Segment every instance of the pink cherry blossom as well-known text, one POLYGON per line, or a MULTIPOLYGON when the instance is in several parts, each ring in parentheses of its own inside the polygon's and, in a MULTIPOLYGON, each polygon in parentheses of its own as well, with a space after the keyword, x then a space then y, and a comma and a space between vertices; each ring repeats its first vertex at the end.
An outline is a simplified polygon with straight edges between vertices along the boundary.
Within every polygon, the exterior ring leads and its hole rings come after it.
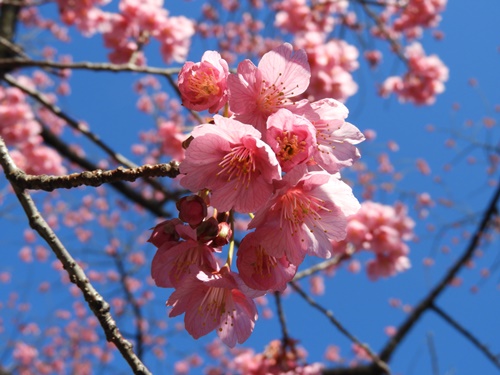
POLYGON ((300 32, 310 31, 331 32, 334 24, 334 19, 331 13, 334 7, 339 2, 322 2, 320 6, 318 3, 312 6, 305 0, 285 0, 276 3, 275 7, 278 11, 275 20, 275 26, 294 34, 300 32))
POLYGON ((366 266, 367 272, 369 278, 374 281, 381 277, 386 277, 393 276, 398 273, 408 270, 411 266, 409 258, 405 256, 383 255, 377 255, 376 258, 369 261, 366 266))
POLYGON ((435 55, 426 56, 422 46, 418 43, 414 43, 406 48, 405 55, 408 60, 408 72, 402 77, 393 76, 386 79, 380 89, 380 94, 385 97, 392 93, 396 94, 401 102, 405 102, 409 101, 418 105, 429 104, 433 104, 436 99, 436 95, 444 92, 445 87, 444 82, 448 80, 448 69, 439 58, 435 55))
POLYGON ((297 267, 289 262, 285 257, 279 258, 269 255, 266 249, 266 242, 261 241, 260 237, 253 232, 246 235, 239 246, 237 254, 237 266, 241 279, 251 288, 258 290, 262 290, 283 291, 286 287, 288 282, 292 280, 296 272, 297 267))
POLYGON ((228 99, 227 78, 229 74, 228 65, 226 61, 222 59, 219 53, 215 51, 206 51, 203 55, 200 63, 186 62, 179 73, 179 81, 178 85, 182 100, 182 104, 187 108, 198 111, 207 110, 211 113, 217 113, 226 103, 228 99))
POLYGON ((158 249, 153 259, 151 267, 151 275, 157 286, 164 287, 177 287, 184 281, 185 277, 193 272, 193 266, 196 266, 195 272, 201 270, 208 273, 214 272, 219 268, 213 255, 214 249, 203 242, 198 241, 195 229, 180 224, 175 226, 175 230, 184 241, 175 242, 169 241, 163 243, 158 249))
POLYGON ((211 205, 221 211, 228 211, 234 208, 237 212, 252 212, 264 204, 270 197, 273 189, 272 182, 281 178, 281 169, 271 148, 261 140, 261 134, 252 126, 243 124, 235 120, 226 118, 216 115, 214 119, 216 125, 206 124, 196 127, 192 133, 194 138, 186 151, 186 158, 180 165, 180 172, 186 175, 180 181, 181 185, 195 192, 204 189, 211 189, 211 205))
POLYGON ((188 277, 180 284, 167 301, 167 306, 173 306, 168 316, 173 317, 185 313, 184 321, 186 330, 196 339, 207 334, 215 329, 220 338, 227 346, 232 347, 247 340, 253 330, 257 315, 257 309, 251 297, 246 293, 248 288, 242 288, 242 283, 238 275, 223 268, 220 273, 207 274, 203 272, 188 277))
POLYGON ((309 117, 317 131, 316 137, 317 145, 313 154, 314 161, 329 173, 337 173, 342 167, 350 166, 361 156, 355 145, 362 142, 365 138, 358 128, 344 120, 348 114, 348 109, 341 103, 333 99, 325 99, 310 104, 315 114, 309 117))
POLYGON ((356 70, 359 66, 358 60, 359 54, 358 49, 342 40, 333 39, 326 41, 324 33, 314 32, 306 32, 297 39, 297 44, 306 51, 311 71, 311 80, 309 88, 304 94, 311 99, 315 98, 320 99, 330 97, 343 102, 353 95, 357 92, 357 85, 354 81, 350 72, 356 70))
POLYGON ((301 50, 293 52, 293 48, 290 44, 286 43, 265 54, 260 61, 257 68, 250 60, 245 60, 238 65, 237 74, 230 74, 228 81, 230 93, 229 102, 231 111, 235 114, 235 118, 241 122, 253 125, 263 133, 266 127, 266 119, 274 112, 293 103, 290 99, 303 93, 309 85, 310 71, 305 51, 301 50))
POLYGON ((359 208, 359 203, 352 193, 351 188, 335 176, 323 171, 303 173, 304 169, 296 168, 285 176, 282 182, 277 184, 278 189, 271 199, 256 214, 254 218, 249 224, 249 228, 257 228, 256 232, 264 239, 269 255, 279 258, 285 255, 290 262, 296 265, 301 263, 306 253, 328 259, 331 255, 331 240, 339 241, 346 237, 347 217, 357 212, 359 208))
POLYGON ((275 152, 283 171, 287 172, 294 168, 298 164, 304 163, 309 159, 313 149, 313 145, 316 143, 315 128, 310 121, 303 117, 294 114, 286 109, 280 109, 269 117, 267 121, 267 128, 265 140, 275 152))
MULTIPOLYGON (((408 258, 409 248, 404 242, 412 238, 412 232, 415 224, 412 219, 407 216, 407 211, 405 206, 401 204, 397 204, 393 207, 369 201, 365 201, 358 212, 349 218, 349 222, 347 228, 347 235, 345 241, 350 243, 357 249, 371 250, 375 255, 375 259, 370 260, 367 264, 367 272, 370 279, 375 280, 381 277, 387 277, 406 270, 410 267, 410 262, 408 258)), ((340 252, 345 251, 345 247, 334 243, 333 248, 335 252, 340 252)))

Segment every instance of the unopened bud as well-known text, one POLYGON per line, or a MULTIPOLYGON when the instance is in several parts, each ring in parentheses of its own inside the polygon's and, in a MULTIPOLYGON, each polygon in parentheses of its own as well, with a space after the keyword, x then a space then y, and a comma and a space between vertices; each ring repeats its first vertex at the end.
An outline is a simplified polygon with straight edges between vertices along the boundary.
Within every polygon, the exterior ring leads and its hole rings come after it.
POLYGON ((202 223, 202 222, 207 215, 207 206, 203 199, 197 195, 192 195, 190 196, 181 198, 180 200, 176 202, 176 206, 179 211, 179 218, 183 221, 187 223, 193 228, 195 228, 202 223))
POLYGON ((214 239, 212 244, 216 247, 224 246, 224 245, 228 244, 232 236, 232 232, 231 228, 229 224, 225 222, 223 222, 218 224, 218 231, 217 235, 214 239))

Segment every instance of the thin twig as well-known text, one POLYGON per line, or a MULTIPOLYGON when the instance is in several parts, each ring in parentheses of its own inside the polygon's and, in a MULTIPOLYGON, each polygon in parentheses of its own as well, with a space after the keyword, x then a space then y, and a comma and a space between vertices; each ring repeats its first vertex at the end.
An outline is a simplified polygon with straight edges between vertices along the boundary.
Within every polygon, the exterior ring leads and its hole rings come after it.
POLYGON ((110 305, 97 291, 89 280, 84 271, 78 264, 46 222, 36 206, 29 193, 25 191, 17 186, 15 180, 10 178, 16 173, 17 169, 7 150, 4 142, 0 137, 0 163, 4 170, 4 172, 21 204, 29 221, 30 226, 45 240, 68 273, 70 281, 76 285, 81 290, 88 305, 99 321, 105 333, 107 340, 114 343, 135 374, 151 374, 146 367, 133 351, 133 345, 123 337, 113 317, 110 312, 110 305))
POLYGON ((282 332, 282 346, 284 351, 286 351, 286 349, 289 345, 290 343, 290 339, 286 323, 285 316, 282 306, 281 296, 280 292, 274 292, 278 316, 282 332))
POLYGON ((319 272, 327 269, 333 266, 338 265, 345 260, 350 259, 355 250, 354 246, 351 244, 347 244, 347 247, 345 253, 336 255, 333 257, 304 270, 296 273, 292 281, 298 281, 303 278, 310 276, 319 272))
POLYGON ((306 293, 302 289, 297 283, 292 281, 289 284, 292 288, 314 308, 318 310, 323 313, 336 328, 345 336, 354 343, 365 350, 368 355, 373 361, 383 372, 383 373, 390 374, 390 371, 386 363, 383 362, 367 345, 363 343, 359 340, 344 327, 334 316, 332 311, 328 310, 316 302, 306 293))
POLYGON ((155 75, 168 76, 179 73, 180 68, 161 68, 144 66, 140 66, 133 64, 120 64, 104 63, 82 62, 59 62, 43 60, 33 60, 26 58, 22 59, 18 58, 4 58, 0 60, 0 67, 48 67, 56 69, 88 70, 95 71, 113 72, 117 73, 122 72, 130 72, 143 73, 155 75))
POLYGON ((386 28, 386 26, 378 16, 368 5, 365 0, 357 0, 362 6, 367 15, 375 22, 377 26, 380 31, 384 36, 389 43, 391 47, 394 52, 406 65, 407 59, 402 52, 402 48, 399 42, 394 39, 386 28))
POLYGON ((440 308, 434 304, 430 308, 435 312, 448 323, 459 332, 467 339, 488 358, 496 367, 500 369, 500 358, 494 354, 483 344, 473 335, 455 320, 449 315, 440 308))
POLYGON ((432 374, 434 375, 438 375, 440 374, 437 355, 432 332, 427 333, 427 340, 429 352, 431 358, 432 374))
POLYGON ((134 296, 128 285, 128 277, 123 260, 122 255, 117 252, 113 256, 117 270, 120 275, 120 281, 121 285, 126 297, 127 302, 131 305, 135 320, 135 340, 137 355, 142 360, 144 353, 145 336, 143 321, 143 316, 141 308, 137 300, 134 296))

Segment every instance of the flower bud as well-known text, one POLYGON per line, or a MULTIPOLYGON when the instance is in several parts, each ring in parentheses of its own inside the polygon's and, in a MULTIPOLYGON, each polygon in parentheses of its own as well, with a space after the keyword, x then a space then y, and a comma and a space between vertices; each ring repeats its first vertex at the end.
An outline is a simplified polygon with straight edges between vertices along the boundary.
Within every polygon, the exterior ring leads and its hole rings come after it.
POLYGON ((183 223, 178 219, 171 219, 162 222, 157 225, 153 228, 153 232, 148 240, 148 241, 158 248, 166 242, 173 242, 178 241, 180 237, 175 228, 179 224, 183 223))
POLYGON ((228 244, 232 236, 232 232, 231 228, 229 224, 225 222, 223 222, 218 224, 218 231, 217 235, 214 239, 212 244, 216 247, 220 247, 225 245, 228 244))
POLYGON ((187 223, 193 228, 195 228, 202 223, 202 222, 207 215, 207 205, 201 197, 197 195, 192 195, 182 198, 176 202, 176 206, 179 211, 179 218, 183 221, 187 223))

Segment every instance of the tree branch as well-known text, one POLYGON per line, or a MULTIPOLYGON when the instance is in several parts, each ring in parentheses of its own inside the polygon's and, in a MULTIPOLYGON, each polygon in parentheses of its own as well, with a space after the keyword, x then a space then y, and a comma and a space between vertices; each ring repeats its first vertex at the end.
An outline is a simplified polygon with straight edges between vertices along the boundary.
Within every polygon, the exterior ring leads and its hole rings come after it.
POLYGON ((477 348, 498 368, 500 369, 500 358, 492 353, 491 351, 474 336, 449 315, 441 309, 434 304, 430 308, 435 312, 448 323, 459 332, 477 348))
POLYGON ((88 305, 99 321, 105 333, 107 340, 114 343, 135 374, 149 375, 150 372, 133 351, 133 345, 123 337, 115 321, 110 312, 110 306, 106 300, 97 292, 87 277, 84 271, 78 264, 61 242, 41 215, 31 197, 27 192, 17 186, 15 180, 11 178, 16 172, 17 168, 7 151, 4 141, 0 137, 0 163, 4 170, 6 177, 13 187, 14 191, 24 210, 29 221, 30 227, 37 231, 50 247, 61 262, 64 268, 68 273, 70 281, 76 285, 81 290, 88 305))
POLYGON ((383 361, 388 362, 397 347, 426 310, 430 309, 439 295, 443 292, 446 287, 461 269, 470 259, 473 255, 474 251, 478 246, 483 235, 486 231, 490 221, 497 212, 497 205, 500 198, 500 182, 499 182, 490 202, 487 207, 484 213, 480 223, 462 256, 457 260, 440 281, 430 292, 411 312, 405 321, 399 327, 395 335, 391 337, 389 341, 381 352, 380 357, 383 361))
MULTIPOLYGON (((170 213, 162 209, 161 205, 156 201, 148 199, 141 194, 132 189, 124 183, 120 181, 121 182, 115 182, 109 183, 113 188, 135 203, 143 207, 155 215, 161 217, 171 217, 170 213)), ((99 169, 97 166, 88 160, 79 156, 73 151, 47 128, 43 127, 41 134, 47 144, 53 147, 62 155, 66 157, 71 161, 90 171, 99 169)))
POLYGON ((320 305, 316 302, 306 293, 302 289, 296 282, 293 281, 288 284, 314 308, 318 310, 323 313, 334 326, 345 336, 354 343, 363 348, 373 361, 376 366, 380 369, 382 374, 390 374, 390 370, 386 364, 374 353, 371 350, 367 345, 362 343, 341 324, 333 315, 332 311, 328 310, 320 305))
POLYGON ((178 166, 178 162, 174 161, 170 163, 151 165, 144 165, 136 168, 126 169, 122 167, 118 167, 117 169, 104 171, 100 169, 67 175, 59 176, 37 175, 30 175, 18 169, 10 175, 11 181, 15 182, 18 187, 22 189, 28 189, 50 191, 61 188, 68 189, 74 188, 80 186, 92 186, 96 187, 106 183, 121 181, 127 181, 131 182, 140 178, 151 177, 166 177, 175 178, 179 173, 178 166))
POLYGON ((21 59, 19 58, 2 58, 0 61, 0 68, 4 67, 8 68, 27 67, 45 67, 57 69, 88 70, 106 72, 113 72, 117 73, 122 72, 130 72, 143 73, 155 75, 168 76, 179 73, 180 68, 161 68, 142 66, 138 66, 134 64, 121 64, 103 63, 81 62, 70 62, 66 63, 42 60, 32 60, 28 58, 21 59))

